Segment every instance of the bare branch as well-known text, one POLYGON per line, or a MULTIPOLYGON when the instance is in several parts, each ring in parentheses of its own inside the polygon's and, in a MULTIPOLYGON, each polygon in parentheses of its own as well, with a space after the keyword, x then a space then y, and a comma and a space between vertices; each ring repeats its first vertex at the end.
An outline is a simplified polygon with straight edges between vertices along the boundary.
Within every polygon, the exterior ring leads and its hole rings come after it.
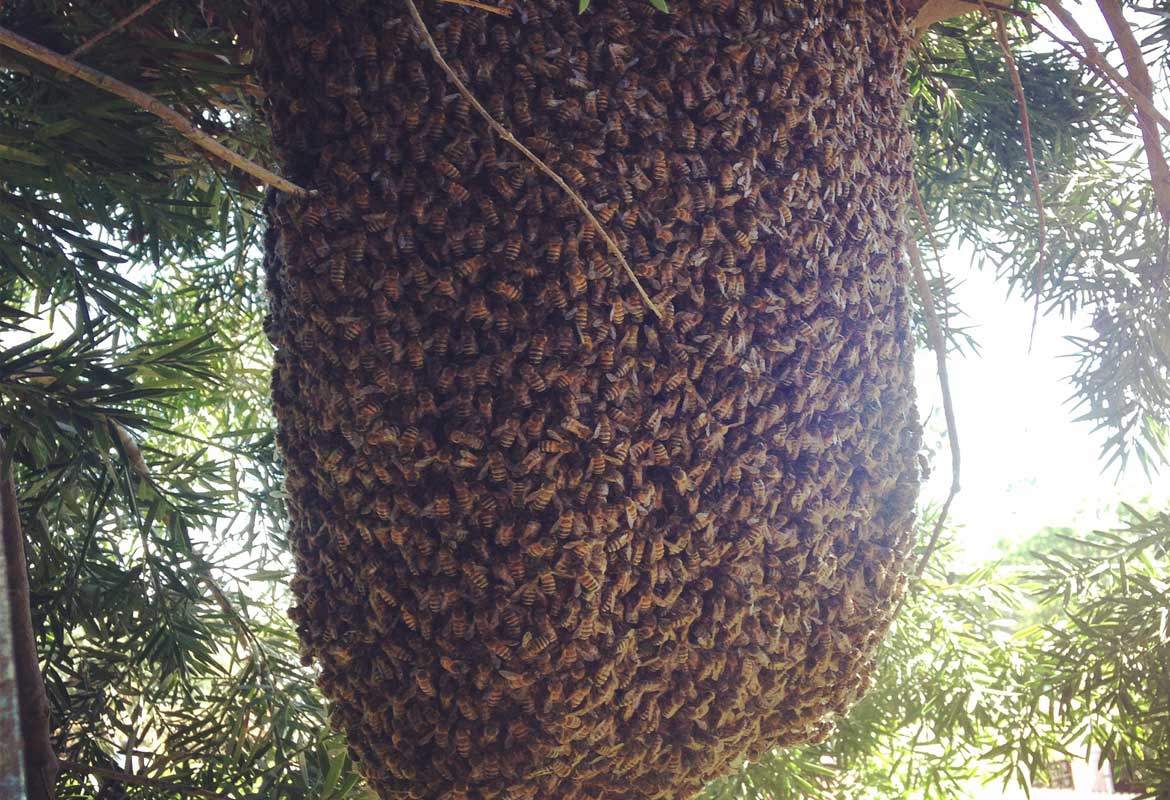
MULTIPOLYGON (((255 640, 243 617, 232 605, 226 594, 215 579, 207 565, 197 561, 203 580, 216 603, 236 633, 238 641, 245 650, 256 654, 255 640)), ((112 427, 120 447, 135 474, 155 492, 161 496, 162 489, 153 478, 138 443, 121 423, 105 414, 98 413, 99 418, 108 423, 112 427)), ((144 538, 144 547, 148 546, 144 538)))
POLYGON ((469 90, 443 57, 420 14, 413 0, 406 0, 407 7, 427 46, 436 62, 452 81, 459 92, 503 139, 517 149, 565 192, 603 238, 612 254, 619 262, 650 310, 658 317, 662 317, 661 312, 650 298, 614 240, 602 225, 579 194, 540 158, 523 144, 504 126, 496 120, 469 90))
POLYGON ((119 31, 161 3, 163 0, 147 0, 147 2, 140 6, 132 12, 102 31, 86 40, 70 54, 71 58, 76 58, 111 35, 119 31))
POLYGON ((180 114, 153 97, 112 77, 29 40, 5 28, 0 27, 0 45, 9 48, 122 98, 163 120, 181 135, 205 150, 268 185, 292 195, 303 196, 309 192, 224 146, 201 130, 180 114))
POLYGON ((931 347, 935 352, 936 366, 941 393, 951 455, 952 479, 948 495, 937 519, 930 539, 915 569, 915 577, 922 577, 928 561, 936 548, 953 500, 960 490, 961 461, 958 436, 946 362, 946 344, 935 312, 934 299, 924 272, 921 255, 913 239, 907 238, 906 248, 913 269, 915 284, 923 311, 931 347))

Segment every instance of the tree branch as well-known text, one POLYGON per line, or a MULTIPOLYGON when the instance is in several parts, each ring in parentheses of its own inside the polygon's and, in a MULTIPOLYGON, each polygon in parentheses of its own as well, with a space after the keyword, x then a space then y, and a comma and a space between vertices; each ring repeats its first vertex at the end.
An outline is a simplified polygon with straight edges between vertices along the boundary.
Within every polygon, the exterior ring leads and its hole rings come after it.
MULTIPOLYGON (((1097 0, 1098 6, 1121 52, 1131 84, 1141 96, 1152 103, 1154 85, 1145 62, 1140 46, 1124 16, 1119 0, 1097 0)), ((1139 107, 1137 121, 1142 134, 1156 199, 1163 221, 1170 224, 1170 171, 1163 151, 1156 121, 1139 107)))
POLYGON ((511 13, 510 9, 493 6, 482 3, 475 0, 442 0, 442 2, 469 7, 506 17, 510 17, 511 13))
POLYGON ((0 436, 0 523, 6 575, 8 607, 12 616, 12 658, 18 695, 20 726, 24 749, 24 765, 29 800, 52 800, 58 767, 50 736, 50 708, 39 664, 31 612, 29 583, 17 494, 12 471, 12 453, 0 436))
POLYGON ((957 430, 946 361, 946 345, 934 308, 934 299, 924 272, 920 251, 912 238, 906 238, 906 249, 912 265, 916 288, 922 307, 931 348, 935 352, 936 366, 941 393, 951 455, 952 480, 948 495, 937 519, 930 539, 915 568, 915 577, 921 577, 931 556, 936 548, 952 503, 961 488, 960 477, 961 462, 957 430))
POLYGON ((974 2, 967 2, 963 0, 929 0, 918 8, 913 23, 915 28, 924 29, 934 23, 970 12, 979 8, 974 2))
POLYGON ((459 92, 476 110, 498 135, 518 150, 566 193, 604 240, 613 256, 617 259, 650 310, 661 319, 662 314, 649 296, 614 240, 591 211, 581 196, 566 183, 563 178, 516 138, 509 130, 495 119, 471 92, 446 61, 434 41, 413 0, 406 0, 408 9, 433 58, 454 84, 459 92))
POLYGON ((86 40, 70 54, 70 58, 76 58, 109 36, 117 32, 161 3, 163 0, 146 0, 148 1, 129 14, 102 31, 86 40))
POLYGON ((0 45, 11 49, 122 98, 168 123, 175 131, 201 148, 270 186, 292 195, 303 196, 309 192, 226 147, 202 131, 175 110, 142 91, 25 38, 0 26, 0 45))
POLYGON ((97 766, 86 765, 71 761, 62 761, 61 766, 64 770, 75 773, 92 775, 128 785, 143 786, 188 796, 204 798, 208 800, 233 800, 231 796, 200 788, 170 782, 97 766))
POLYGON ((23 738, 21 731, 19 711, 19 686, 15 669, 14 614, 10 605, 7 572, 6 548, 0 546, 0 797, 22 798, 27 797, 25 779, 23 738))
POLYGON ((1033 198, 1038 218, 1038 257, 1035 279, 1035 296, 1032 322, 1029 339, 1029 350, 1031 349, 1038 320, 1043 283, 1046 252, 1047 226, 1040 181, 1035 161, 1028 106, 1019 72, 1009 44, 1002 11, 993 15, 984 2, 980 0, 980 5, 984 13, 994 26, 996 38, 1007 68, 1019 109, 1025 154, 1030 174, 1033 198))

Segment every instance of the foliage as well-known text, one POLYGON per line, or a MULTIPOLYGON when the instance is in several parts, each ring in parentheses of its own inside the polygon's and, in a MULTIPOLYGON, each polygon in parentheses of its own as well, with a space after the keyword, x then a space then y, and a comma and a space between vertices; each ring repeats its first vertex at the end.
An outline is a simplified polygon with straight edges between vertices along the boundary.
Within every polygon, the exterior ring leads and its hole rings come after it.
MULTIPOLYGON (((251 180, 205 158, 141 111, 26 60, 0 53, 0 426, 14 458, 30 562, 34 607, 60 756, 70 762, 59 787, 62 797, 95 797, 102 782, 75 765, 130 771, 139 778, 254 798, 346 798, 364 794, 311 683, 284 612, 286 568, 279 464, 274 457, 257 248, 259 193, 251 180)), ((826 743, 773 754, 710 790, 709 797, 948 796, 973 775, 975 757, 1017 780, 1042 770, 1049 751, 1073 748, 1087 734, 1152 787, 1167 789, 1166 576, 1170 520, 1161 514, 1087 541, 1090 557, 1045 556, 1028 605, 1020 598, 1021 577, 988 570, 952 576, 941 555, 911 593, 888 639, 871 693, 826 743)), ((1110 431, 1109 457, 1161 461, 1170 407, 1165 230, 1159 229, 1132 124, 1118 101, 1069 56, 1021 22, 1012 26, 1050 223, 1042 299, 1047 313, 1090 310, 1095 332, 1073 344, 1077 397, 1087 421, 1110 431)), ((977 16, 933 29, 916 52, 909 74, 919 184, 935 242, 968 241, 1011 291, 1030 296, 1039 255, 1018 119, 999 51, 985 22, 977 16)), ((151 93, 251 158, 266 160, 258 94, 248 72, 250 31, 246 8, 226 0, 162 4, 80 56, 87 63, 151 93)), ((0 25, 67 53, 136 8, 137 2, 77 3, 58 0, 0 2, 0 25)), ((1151 64, 1170 64, 1170 19, 1156 9, 1134 8, 1151 64)), ((954 347, 972 347, 951 299, 954 279, 932 275, 954 347)), ((180 798, 180 789, 112 783, 104 796, 180 798)))
MULTIPOLYGON (((647 0, 654 8, 663 13, 669 13, 669 8, 666 0, 647 0)), ((583 14, 589 7, 591 3, 591 0, 578 0, 578 14, 583 14)))
MULTIPOLYGON (((1047 221, 1043 252, 1014 94, 993 29, 984 17, 974 14, 931 28, 910 68, 911 122, 916 138, 916 171, 931 240, 941 247, 960 240, 973 248, 981 265, 992 268, 1008 290, 1031 298, 1040 284, 1040 304, 1045 313, 1084 313, 1092 318, 1092 332, 1071 341, 1073 401, 1083 420, 1108 433, 1104 456, 1122 466, 1132 454, 1148 469, 1164 461, 1170 411, 1170 318, 1163 312, 1170 294, 1170 234, 1156 212, 1152 187, 1132 116, 1114 92, 1037 28, 1011 15, 1014 55, 1028 103, 1033 146, 1047 221)), ((1132 20, 1146 40, 1150 62, 1164 61, 1170 53, 1164 17, 1134 13, 1132 20)))

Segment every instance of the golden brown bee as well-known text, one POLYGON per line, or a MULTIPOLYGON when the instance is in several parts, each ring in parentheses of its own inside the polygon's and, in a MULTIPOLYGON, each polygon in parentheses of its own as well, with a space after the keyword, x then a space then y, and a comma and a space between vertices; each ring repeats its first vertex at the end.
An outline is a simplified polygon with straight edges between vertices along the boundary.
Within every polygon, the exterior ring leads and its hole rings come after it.
POLYGON ((512 105, 513 115, 516 121, 520 126, 525 127, 531 126, 533 121, 527 96, 523 94, 519 94, 515 98, 512 105))
POLYGON ((466 313, 467 317, 470 321, 482 323, 488 321, 491 316, 490 312, 487 307, 486 300, 482 292, 475 292, 470 301, 466 313))
POLYGON ((522 243, 521 237, 517 232, 509 235, 506 241, 503 253, 507 259, 514 262, 519 256, 522 243))
POLYGON ((494 451, 488 455, 487 466, 489 476, 491 480, 497 483, 502 483, 507 480, 508 474, 502 455, 498 451, 494 451))
POLYGON ((548 390, 548 384, 544 376, 530 365, 526 364, 521 367, 521 374, 530 389, 538 393, 543 393, 548 390))
POLYGON ((544 301, 559 311, 564 312, 569 306, 568 298, 559 285, 555 284, 549 284, 542 293, 544 301))
POLYGON ((518 194, 504 175, 498 172, 491 177, 490 182, 493 189, 508 201, 513 201, 517 198, 518 194))
POLYGON ((584 295, 588 288, 588 283, 586 277, 579 267, 575 265, 567 272, 571 295, 577 297, 584 295))
POLYGON ((539 447, 529 452, 522 460, 519 467, 522 474, 532 474, 541 466, 544 461, 545 455, 539 447))
POLYGON ((551 597, 556 594, 556 583, 554 574, 550 571, 545 571, 540 574, 537 581, 540 591, 547 596, 551 597))
POLYGON ((540 451, 549 454, 562 454, 572 452, 573 448, 571 444, 565 441, 554 439, 544 439, 540 445, 540 451))
POLYGON ((329 259, 329 280, 339 290, 345 289, 345 253, 335 253, 329 259))
POLYGON ((517 76, 526 89, 533 92, 536 88, 536 83, 534 75, 528 65, 522 63, 516 65, 515 72, 517 76))
POLYGON ((515 441, 520 429, 520 422, 516 419, 512 417, 495 430, 492 434, 496 441, 501 447, 506 449, 511 447, 515 441))
POLYGON ((670 462, 669 455, 663 443, 661 442, 656 442, 652 448, 652 454, 654 463, 661 466, 668 465, 670 462))
POLYGON ((458 430, 452 432, 449 436, 450 441, 454 444, 473 450, 482 450, 484 445, 484 440, 480 437, 464 431, 458 430))
POLYGON ((479 565, 465 562, 462 567, 463 573, 468 583, 476 594, 485 591, 488 585, 488 577, 487 570, 483 567, 479 565))
POLYGON ((461 177, 461 171, 449 160, 445 156, 440 156, 434 159, 434 165, 440 174, 448 179, 455 180, 461 177))
POLYGON ((578 168, 571 164, 561 164, 560 169, 561 175, 573 186, 578 189, 584 186, 587 181, 585 176, 578 168))

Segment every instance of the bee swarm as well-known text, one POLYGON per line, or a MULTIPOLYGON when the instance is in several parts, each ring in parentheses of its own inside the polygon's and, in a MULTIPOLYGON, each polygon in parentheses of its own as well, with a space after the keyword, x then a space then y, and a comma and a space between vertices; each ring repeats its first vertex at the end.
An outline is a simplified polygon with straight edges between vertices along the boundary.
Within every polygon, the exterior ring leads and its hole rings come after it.
POLYGON ((844 710, 865 688, 873 653, 903 588, 919 447, 900 218, 909 173, 901 78, 907 35, 898 3, 837 0, 693 0, 661 15, 639 0, 599 0, 581 17, 568 0, 527 0, 507 19, 450 4, 421 4, 439 48, 493 115, 580 192, 617 240, 663 315, 656 319, 565 193, 490 131, 431 59, 400 0, 259 0, 256 57, 285 174, 318 195, 270 198, 267 255, 271 307, 266 329, 276 348, 273 394, 287 476, 298 634, 364 775, 383 799, 686 798, 742 757, 827 734, 827 714, 844 710))

